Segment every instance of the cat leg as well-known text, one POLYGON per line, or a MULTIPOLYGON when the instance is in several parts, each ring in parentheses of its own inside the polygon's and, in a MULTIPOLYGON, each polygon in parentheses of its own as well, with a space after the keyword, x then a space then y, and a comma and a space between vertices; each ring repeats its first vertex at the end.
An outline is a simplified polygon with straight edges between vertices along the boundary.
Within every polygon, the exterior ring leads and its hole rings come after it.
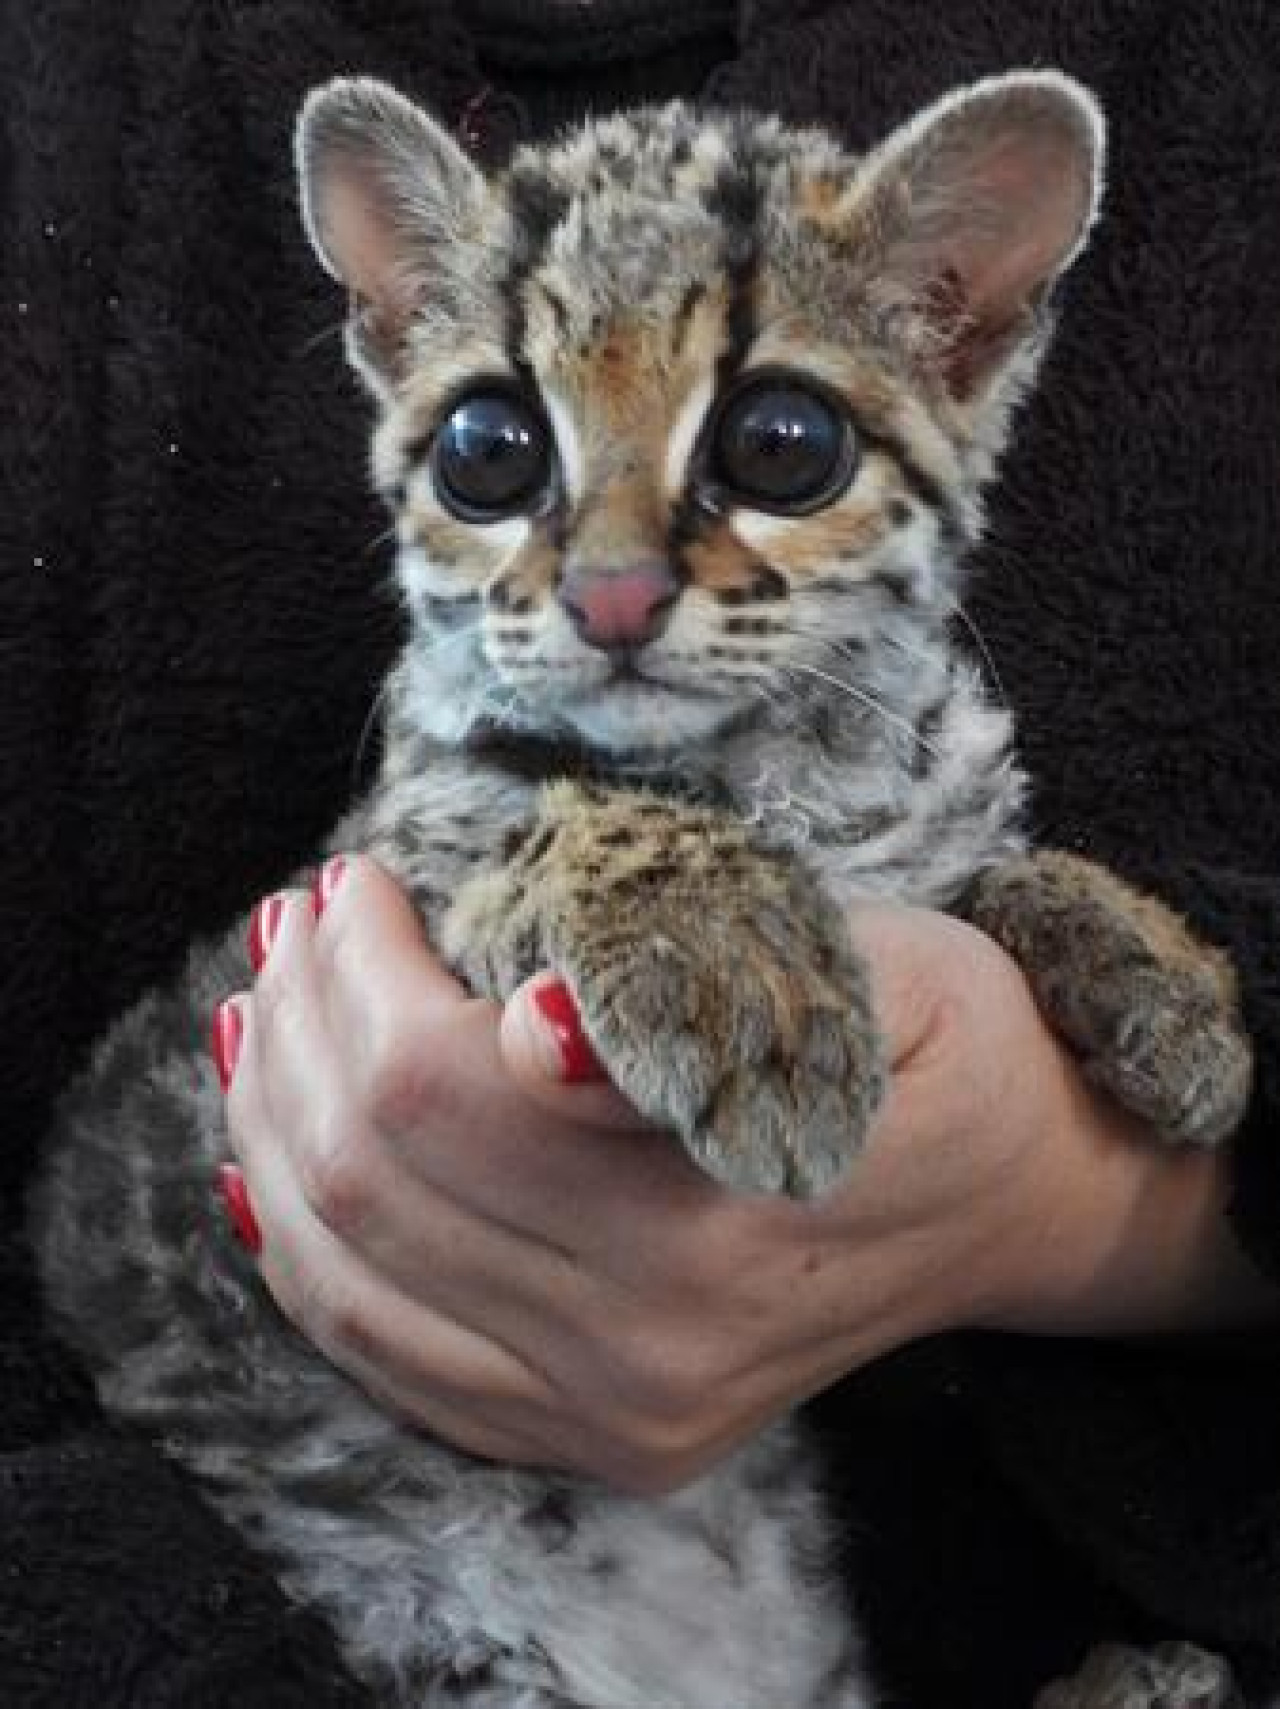
POLYGON ((964 913, 1018 961, 1046 1018, 1078 1053, 1084 1072, 1173 1143, 1212 1146, 1230 1134, 1243 1114, 1250 1082, 1251 1053, 1239 1014, 1234 973, 1225 954, 1197 940, 1177 915, 1087 860, 1064 852, 1042 850, 984 873, 974 886, 964 913))
POLYGON ((645 1114, 678 1132, 690 1154, 714 1177, 739 1189, 810 1196, 833 1184, 856 1155, 883 1092, 885 1073, 866 971, 851 947, 844 921, 803 866, 755 849, 743 824, 727 815, 638 795, 560 783, 544 792, 536 821, 510 848, 506 861, 466 884, 442 925, 441 947, 474 987, 502 996, 541 965, 559 970, 574 991, 587 1035, 615 1082, 645 1114))
POLYGON ((1243 1709, 1243 1702, 1226 1662, 1188 1643, 1165 1643, 1146 1651, 1119 1645, 1105 1645, 1091 1651, 1081 1669, 1068 1679, 1056 1681, 1037 1694, 1033 1709, 1243 1709))

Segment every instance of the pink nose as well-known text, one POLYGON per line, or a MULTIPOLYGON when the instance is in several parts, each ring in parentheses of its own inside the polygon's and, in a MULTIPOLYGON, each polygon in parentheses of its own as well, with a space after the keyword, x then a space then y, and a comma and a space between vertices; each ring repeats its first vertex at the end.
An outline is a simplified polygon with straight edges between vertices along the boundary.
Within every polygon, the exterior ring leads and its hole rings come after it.
POLYGON ((657 562, 619 569, 573 568, 566 573, 559 588, 559 600, 574 624, 581 639, 589 645, 604 649, 637 647, 657 637, 680 593, 679 583, 667 565, 657 562))

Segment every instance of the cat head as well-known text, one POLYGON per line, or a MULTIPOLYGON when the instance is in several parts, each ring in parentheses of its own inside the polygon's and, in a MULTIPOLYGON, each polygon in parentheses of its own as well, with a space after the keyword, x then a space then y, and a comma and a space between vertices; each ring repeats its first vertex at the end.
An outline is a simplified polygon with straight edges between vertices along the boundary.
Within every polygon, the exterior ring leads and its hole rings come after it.
POLYGON ((379 405, 373 474, 397 519, 400 577, 413 625, 402 672, 411 724, 454 741, 485 720, 583 740, 607 751, 672 750, 787 703, 797 684, 839 678, 853 691, 885 628, 914 615, 936 623, 954 597, 957 555, 981 528, 980 497, 1050 330, 1052 286, 1081 249, 1099 203, 1103 129, 1093 98, 1063 75, 1032 71, 990 79, 943 98, 861 158, 821 134, 747 114, 702 115, 679 103, 594 122, 553 145, 522 148, 504 171, 486 176, 430 117, 382 83, 342 79, 312 93, 298 122, 297 151, 305 225, 322 263, 348 290, 347 351, 379 405))

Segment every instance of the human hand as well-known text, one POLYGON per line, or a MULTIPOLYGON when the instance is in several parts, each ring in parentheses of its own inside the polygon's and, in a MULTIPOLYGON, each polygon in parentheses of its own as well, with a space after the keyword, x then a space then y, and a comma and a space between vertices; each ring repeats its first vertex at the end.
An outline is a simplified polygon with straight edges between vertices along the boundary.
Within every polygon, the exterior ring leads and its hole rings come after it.
POLYGON ((305 894, 287 896, 254 993, 236 999, 243 1039, 229 1098, 229 1130, 263 1234, 262 1275, 283 1309, 331 1358, 384 1402, 470 1451, 504 1460, 572 1467, 633 1491, 657 1491, 688 1481, 778 1414, 888 1347, 963 1323, 1054 1332, 1159 1330, 1211 1318, 1236 1279, 1221 1216, 1223 1168, 1216 1158, 1161 1153, 1121 1111, 1090 1092, 1039 1017, 1017 968, 990 942, 958 921, 917 909, 859 909, 852 929, 869 962, 893 1068, 891 1092, 868 1149, 842 1188, 816 1204, 729 1195, 701 1176, 669 1139, 647 1128, 607 1085, 566 1078, 565 1036, 577 1074, 591 1061, 572 1040, 572 1007, 556 1033, 539 1007, 556 983, 540 978, 500 1010, 463 992, 434 961, 404 895, 370 860, 353 860, 318 924, 305 894))

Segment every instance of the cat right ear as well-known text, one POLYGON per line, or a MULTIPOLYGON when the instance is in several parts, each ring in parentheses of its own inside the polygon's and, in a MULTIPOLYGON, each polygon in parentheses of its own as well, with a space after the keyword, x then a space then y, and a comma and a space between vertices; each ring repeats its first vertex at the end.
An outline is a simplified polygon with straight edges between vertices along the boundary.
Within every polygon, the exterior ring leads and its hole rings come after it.
POLYGON ((295 152, 304 225, 321 264, 350 291, 349 354, 378 391, 392 385, 403 370, 409 327, 414 315, 457 267, 455 258, 476 235, 489 194, 484 176, 442 126, 389 86, 370 78, 343 78, 314 89, 303 105, 295 131, 295 152))

